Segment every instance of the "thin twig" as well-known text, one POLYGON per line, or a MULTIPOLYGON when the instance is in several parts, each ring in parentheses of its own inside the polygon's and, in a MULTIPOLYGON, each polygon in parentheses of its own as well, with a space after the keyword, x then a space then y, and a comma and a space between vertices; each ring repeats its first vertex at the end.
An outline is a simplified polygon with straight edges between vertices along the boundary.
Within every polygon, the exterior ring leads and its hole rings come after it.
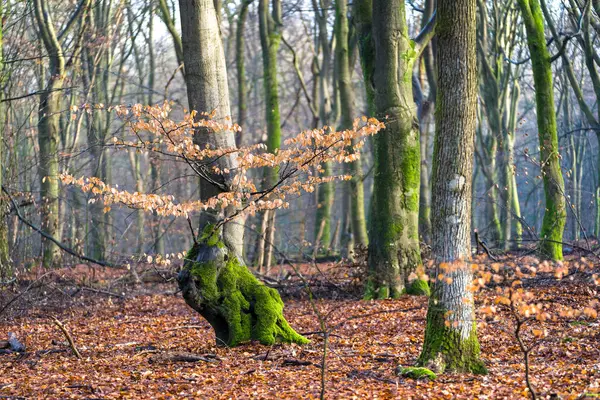
POLYGON ((52 319, 54 323, 62 332, 66 338, 68 342, 70 347, 74 354, 78 359, 82 359, 81 355, 76 347, 72 337, 65 327, 58 319, 53 316, 51 316, 52 319))

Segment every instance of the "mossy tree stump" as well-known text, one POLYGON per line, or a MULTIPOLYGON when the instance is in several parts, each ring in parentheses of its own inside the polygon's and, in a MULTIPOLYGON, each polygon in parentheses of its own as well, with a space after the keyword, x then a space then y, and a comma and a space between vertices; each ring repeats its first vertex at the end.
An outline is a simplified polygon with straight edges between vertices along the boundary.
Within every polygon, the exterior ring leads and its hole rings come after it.
POLYGON ((276 290, 268 287, 258 280, 248 269, 243 262, 214 235, 194 245, 187 255, 183 270, 179 273, 178 282, 186 303, 203 316, 215 330, 217 345, 232 347, 255 339, 262 344, 269 345, 279 342, 305 344, 309 341, 291 328, 283 315, 284 304, 276 290))

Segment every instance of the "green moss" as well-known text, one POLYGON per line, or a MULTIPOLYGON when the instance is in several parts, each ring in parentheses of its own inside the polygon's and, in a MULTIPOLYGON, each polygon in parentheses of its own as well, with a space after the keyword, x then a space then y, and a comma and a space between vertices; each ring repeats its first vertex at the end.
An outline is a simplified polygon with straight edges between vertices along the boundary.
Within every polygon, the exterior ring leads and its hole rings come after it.
POLYGON ((421 367, 404 367, 399 370, 399 375, 418 380, 423 379, 436 380, 437 376, 434 372, 427 368, 421 367))
POLYGON ((573 321, 569 323, 569 325, 574 326, 589 326, 590 324, 590 323, 586 321, 582 321, 576 320, 578 321, 573 321))
POLYGON ((434 312, 428 312, 425 336, 422 352, 418 360, 417 365, 425 367, 429 367, 438 373, 442 373, 446 371, 455 372, 465 372, 477 374, 487 374, 487 370, 480 358, 480 348, 476 331, 476 322, 473 322, 471 333, 467 339, 462 338, 460 333, 450 327, 446 326, 445 314, 445 310, 439 309, 434 312))
MULTIPOLYGON (((219 246, 211 246, 201 249, 209 254, 216 254, 215 260, 188 263, 187 269, 193 278, 194 284, 199 295, 195 297, 187 294, 184 285, 184 297, 187 301, 201 304, 190 304, 208 320, 216 331, 217 338, 228 346, 235 346, 251 340, 257 340, 264 345, 271 345, 277 342, 291 342, 301 344, 308 343, 308 340, 297 333, 290 327, 283 315, 284 304, 276 290, 266 286, 256 278, 238 258, 219 246)), ((198 256, 200 244, 190 251, 193 261, 198 256)))
POLYGON ((389 287, 385 286, 381 286, 377 291, 377 298, 381 300, 386 299, 390 297, 390 291, 389 287))
POLYGON ((428 282, 420 279, 416 279, 407 287, 406 292, 406 294, 413 295, 421 296, 422 295, 430 296, 431 292, 428 282))
POLYGON ((206 224, 200 237, 200 242, 208 246, 216 246, 220 248, 224 248, 224 244, 221 240, 219 234, 220 234, 219 229, 215 225, 211 224, 206 224))
POLYGON ((567 337, 569 336, 562 338, 562 343, 571 343, 575 341, 575 339, 571 337, 567 337))

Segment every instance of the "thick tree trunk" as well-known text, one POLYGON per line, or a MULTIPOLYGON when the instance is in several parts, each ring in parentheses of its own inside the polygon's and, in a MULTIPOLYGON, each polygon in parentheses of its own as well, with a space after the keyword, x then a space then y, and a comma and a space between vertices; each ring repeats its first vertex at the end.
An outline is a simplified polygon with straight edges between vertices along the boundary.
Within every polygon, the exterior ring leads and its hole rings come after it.
POLYGON ((427 317, 427 323, 423 347, 418 363, 438 371, 484 372, 485 368, 479 358, 479 344, 477 338, 473 295, 471 290, 472 274, 468 261, 471 256, 471 207, 474 137, 477 121, 476 115, 477 86, 476 35, 476 0, 438 0, 437 51, 438 87, 436 117, 436 132, 433 161, 432 212, 432 253, 437 264, 434 273, 430 274, 434 279, 427 317), (444 278, 438 279, 439 274, 445 274, 444 278))
MULTIPOLYGON (((288 324, 283 315, 283 303, 276 291, 261 284, 242 262, 243 236, 243 221, 236 219, 225 224, 222 232, 211 222, 223 217, 211 214, 202 216, 203 231, 198 244, 193 247, 187 256, 184 268, 179 275, 178 281, 186 302, 207 319, 215 329, 218 344, 232 346, 254 339, 264 344, 272 344, 277 341, 307 343, 306 339, 296 333, 288 324)), ((200 111, 211 110, 216 112, 215 118, 222 119, 230 115, 225 59, 219 29, 217 14, 212 0, 180 0, 179 4, 181 13, 183 50, 189 103, 191 109, 200 111)), ((199 129, 196 139, 198 143, 216 148, 235 148, 235 143, 233 131, 217 132, 199 129)), ((206 199, 218 193, 220 189, 201 179, 201 199, 206 199)), ((232 157, 222 157, 217 162, 220 169, 236 170, 236 159, 232 157)), ((231 175, 211 177, 223 185, 227 191, 231 186, 231 175)), ((228 207, 224 214, 231 216, 236 210, 228 207)))
POLYGON ((413 99, 412 80, 413 64, 418 56, 409 37, 405 17, 405 3, 400 0, 389 1, 373 0, 373 9, 373 40, 375 51, 375 62, 373 76, 376 114, 386 123, 386 128, 374 137, 375 164, 374 169, 374 190, 371 209, 369 235, 369 279, 366 298, 379 298, 398 297, 407 286, 409 274, 421 264, 418 229, 419 214, 420 166, 420 152, 419 129, 416 117, 416 106, 413 99))
POLYGON ((566 220, 566 208, 564 196, 564 183, 560 165, 560 156, 559 151, 550 56, 547 50, 542 11, 538 0, 518 0, 527 33, 527 40, 531 57, 536 95, 536 101, 541 169, 544 184, 545 200, 545 210, 542 225, 540 251, 547 257, 554 260, 563 260, 562 247, 563 232, 566 220))
POLYGON ((178 276, 179 286, 187 303, 204 317, 211 325, 215 331, 217 345, 232 347, 251 340, 256 340, 265 345, 271 345, 277 342, 282 342, 303 344, 309 341, 292 329, 283 316, 283 303, 277 291, 264 285, 252 274, 237 255, 229 250, 219 239, 218 234, 212 231, 213 227, 209 224, 198 245, 194 245, 186 257, 184 268, 178 276))

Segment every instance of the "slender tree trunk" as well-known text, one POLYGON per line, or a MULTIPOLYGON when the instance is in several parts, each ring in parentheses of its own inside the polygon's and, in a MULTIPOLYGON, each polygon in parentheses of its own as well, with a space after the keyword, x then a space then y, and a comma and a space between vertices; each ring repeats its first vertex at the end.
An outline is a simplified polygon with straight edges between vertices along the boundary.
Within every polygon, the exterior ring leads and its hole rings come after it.
POLYGON ((422 239, 426 244, 430 244, 431 240, 431 196, 429 170, 429 158, 427 157, 429 150, 430 123, 428 119, 424 124, 422 123, 420 131, 421 168, 420 173, 420 193, 419 216, 419 231, 422 239))
MULTIPOLYGON (((162 19, 173 40, 174 48, 178 65, 181 66, 184 62, 183 54, 182 41, 180 36, 175 25, 174 19, 169 8, 167 4, 167 0, 158 0, 158 9, 160 18, 162 19)), ((182 74, 186 74, 183 68, 181 68, 182 74)))
MULTIPOLYGON (((324 125, 334 124, 332 108, 332 97, 330 93, 330 85, 332 81, 332 47, 333 41, 329 40, 328 10, 331 4, 331 0, 326 0, 322 2, 316 0, 312 0, 313 8, 317 25, 317 42, 316 46, 322 53, 322 57, 321 64, 317 65, 318 74, 315 75, 316 83, 316 93, 319 96, 314 96, 315 102, 318 98, 320 123, 324 125)), ((315 237, 317 236, 323 224, 320 239, 315 245, 319 247, 323 245, 324 251, 331 240, 331 217, 335 194, 335 186, 333 182, 327 182, 319 185, 317 192, 317 206, 315 226, 315 237)), ((328 161, 323 166, 323 176, 332 176, 332 167, 328 161)))
POLYGON ((432 211, 432 253, 437 264, 434 273, 430 274, 434 279, 427 317, 427 323, 423 347, 418 363, 438 371, 485 372, 485 368, 479 358, 479 346, 476 329, 474 300, 471 288, 473 278, 469 262, 471 255, 471 208, 474 141, 477 117, 476 0, 438 0, 437 51, 438 86, 436 116, 436 133, 433 162, 432 211), (439 274, 444 274, 445 278, 437 279, 439 274))
POLYGON ((507 205, 507 210, 512 211, 512 216, 515 221, 513 225, 513 232, 510 234, 514 239, 517 248, 522 240, 523 229, 521 221, 521 214, 516 176, 516 168, 515 151, 514 147, 516 137, 517 113, 520 94, 520 87, 517 80, 515 81, 512 90, 510 101, 507 141, 507 148, 508 166, 507 175, 509 178, 509 197, 510 201, 507 205))
MULTIPOLYGON (((272 5, 272 12, 269 14, 269 0, 259 0, 259 23, 260 39, 263 57, 263 67, 267 131, 267 150, 272 153, 277 151, 280 147, 281 143, 281 122, 279 102, 279 93, 277 71, 277 53, 280 45, 281 37, 280 29, 281 23, 281 4, 279 0, 273 0, 272 5)), ((276 184, 278 177, 278 170, 275 168, 267 168, 265 171, 265 181, 266 187, 271 187, 276 184)), ((267 239, 275 236, 273 232, 275 228, 275 210, 269 215, 266 234, 267 239)), ((265 262, 270 263, 272 259, 270 256, 271 252, 272 242, 264 244, 269 247, 265 250, 265 262)), ((270 269, 270 264, 266 264, 266 269, 270 269)))
MULTIPOLYGON (((12 267, 9 255, 8 234, 7 205, 4 194, 0 188, 0 280, 5 280, 12 275, 12 267)), ((5 116, 4 112, 5 110, 2 101, 3 93, 0 89, 0 187, 4 185, 3 165, 4 155, 4 135, 5 131, 4 126, 5 116)), ((3 41, 3 29, 4 13, 3 6, 0 2, 0 86, 4 86, 5 79, 4 74, 3 41)))
POLYGON ((375 49, 375 63, 373 77, 375 93, 375 106, 377 114, 386 123, 386 128, 374 137, 375 164, 374 169, 374 190, 371 209, 369 236, 369 279, 366 298, 397 298, 407 286, 409 274, 421 264, 418 229, 420 177, 420 152, 419 129, 416 117, 416 106, 413 99, 412 80, 413 65, 418 55, 409 36, 405 18, 405 3, 400 0, 387 1, 373 0, 373 9, 373 38, 375 49))
POLYGON ((246 27, 245 27, 248 14, 248 9, 252 0, 243 0, 241 6, 237 21, 236 38, 236 53, 235 57, 236 63, 238 97, 238 125, 242 128, 242 132, 239 132, 236 137, 236 143, 239 148, 242 144, 242 140, 247 117, 247 89, 245 63, 245 43, 246 27))
MULTIPOLYGON (((41 38, 50 60, 49 80, 40 97, 38 113, 38 142, 40 150, 39 170, 40 186, 42 229, 57 240, 61 240, 61 230, 59 218, 59 167, 58 156, 60 136, 60 114, 62 110, 61 104, 63 95, 61 91, 63 87, 65 76, 65 60, 62 46, 56 34, 45 0, 34 0, 34 14, 41 38)), ((43 251, 43 266, 47 268, 53 266, 57 261, 59 250, 58 246, 49 240, 42 239, 43 251)))
MULTIPOLYGON (((340 95, 340 109, 341 113, 340 130, 352 129, 354 114, 354 91, 352 85, 350 69, 348 12, 345 0, 335 0, 336 11, 335 18, 335 35, 337 43, 335 51, 335 57, 337 72, 337 83, 340 95)), ((348 183, 350 202, 350 215, 354 245, 367 246, 368 242, 365 213, 364 208, 364 191, 362 173, 362 165, 359 158, 356 162, 349 163, 346 165, 348 173, 354 178, 348 183)))
POLYGON ((564 184, 560 164, 557 129, 550 56, 547 50, 542 11, 538 0, 518 0, 527 33, 527 40, 531 57, 536 95, 537 118, 539 137, 541 170, 544 184, 545 200, 545 209, 541 232, 542 241, 540 245, 541 252, 547 257, 554 260, 563 260, 562 245, 563 232, 566 220, 566 212, 564 194, 564 184))
MULTIPOLYGON (((155 74, 156 66, 154 46, 154 28, 152 6, 153 8, 153 0, 150 0, 147 6, 149 7, 148 36, 147 44, 148 50, 148 64, 149 62, 147 87, 148 87, 147 105, 154 105, 154 98, 155 74)), ((161 223, 162 217, 156 214, 152 214, 153 249, 156 254, 164 254, 163 228, 161 223)), ((161 169, 160 158, 155 154, 151 152, 149 159, 152 190, 154 191, 161 187, 161 169)), ((178 51, 178 44, 175 44, 176 52, 178 51)), ((175 42, 178 39, 174 37, 175 42)))

